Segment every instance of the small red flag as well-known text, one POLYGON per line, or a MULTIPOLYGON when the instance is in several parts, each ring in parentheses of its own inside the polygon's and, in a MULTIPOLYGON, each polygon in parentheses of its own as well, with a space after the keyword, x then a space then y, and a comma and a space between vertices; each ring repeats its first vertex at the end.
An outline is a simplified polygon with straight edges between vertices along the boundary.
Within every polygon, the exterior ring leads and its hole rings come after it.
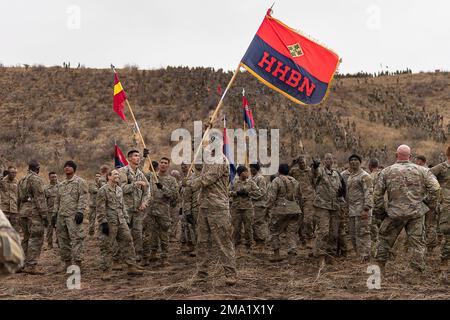
POLYGON ((113 105, 113 109, 125 122, 126 120, 124 113, 124 102, 127 98, 126 94, 119 80, 117 73, 114 73, 114 94, 113 105))
POLYGON ((115 143, 115 168, 120 168, 128 165, 128 162, 119 147, 115 143))

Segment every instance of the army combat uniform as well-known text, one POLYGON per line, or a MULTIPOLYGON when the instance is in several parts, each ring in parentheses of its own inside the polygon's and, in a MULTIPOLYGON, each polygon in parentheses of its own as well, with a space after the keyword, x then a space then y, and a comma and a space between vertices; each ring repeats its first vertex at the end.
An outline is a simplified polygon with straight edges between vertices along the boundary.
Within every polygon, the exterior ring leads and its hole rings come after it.
POLYGON ((19 217, 17 205, 17 200, 18 190, 17 179, 10 181, 9 177, 5 176, 4 178, 0 180, 0 201, 1 201, 0 205, 1 209, 10 222, 13 227, 18 231, 20 227, 19 222, 19 217))
POLYGON ((44 222, 49 223, 47 219, 47 207, 44 190, 44 182, 36 173, 29 171, 27 175, 19 181, 18 188, 18 204, 20 215, 20 222, 23 233, 22 246, 26 257, 25 262, 25 267, 31 267, 35 266, 40 255, 44 239, 44 222))
POLYGON ((283 175, 280 175, 275 178, 269 186, 267 200, 267 208, 271 211, 270 232, 270 242, 276 256, 279 256, 280 242, 280 237, 282 233, 286 233, 286 239, 288 246, 288 254, 294 256, 297 254, 298 236, 298 220, 301 213, 301 204, 302 194, 299 182, 292 177, 283 175))
MULTIPOLYGON (((372 214, 371 231, 371 252, 373 257, 375 257, 379 241, 379 229, 384 218, 385 214, 384 211, 383 213, 375 215, 376 214, 372 214)), ((374 190, 375 187, 381 170, 377 169, 378 170, 375 170, 370 174, 372 179, 372 185, 374 190)))
POLYGON ((131 233, 127 224, 129 220, 128 214, 124 206, 123 194, 122 189, 118 186, 113 186, 106 184, 99 189, 96 200, 97 223, 100 227, 103 223, 108 223, 109 235, 105 235, 101 230, 98 233, 98 239, 100 244, 101 258, 101 263, 100 267, 104 271, 111 269, 114 245, 117 241, 119 255, 124 258, 126 264, 130 266, 135 265, 136 261, 136 256, 131 233))
POLYGON ((441 258, 442 264, 448 265, 448 262, 450 258, 450 163, 447 161, 436 166, 431 169, 431 171, 437 178, 441 186, 440 209, 439 228, 444 237, 444 243, 441 249, 441 258))
POLYGON ((0 209, 0 275, 13 273, 17 271, 23 267, 25 258, 23 250, 20 244, 20 237, 18 233, 14 229, 6 217, 0 209))
POLYGON ((342 173, 342 176, 347 176, 346 183, 347 190, 346 195, 346 202, 348 207, 349 225, 349 231, 353 247, 358 256, 362 259, 367 259, 370 255, 370 245, 371 247, 370 232, 371 221, 373 202, 373 191, 372 178, 368 173, 361 169, 359 171, 355 172, 348 170, 342 173), (368 217, 363 219, 362 215, 363 211, 368 212, 368 217))
POLYGON ((143 224, 145 212, 138 209, 143 204, 147 204, 149 199, 150 194, 148 181, 143 172, 138 168, 134 172, 130 165, 128 165, 119 169, 120 179, 120 187, 122 188, 124 197, 124 203, 127 210, 131 225, 131 232, 135 249, 136 250, 137 260, 141 260, 143 249, 143 224), (146 183, 148 187, 144 188, 136 184, 137 181, 142 181, 146 183))
POLYGON ((262 191, 258 187, 254 181, 249 179, 243 181, 238 178, 235 181, 231 189, 230 194, 232 198, 231 207, 231 214, 233 229, 233 241, 236 246, 240 240, 240 235, 242 224, 244 227, 244 236, 247 248, 251 248, 253 241, 253 229, 254 209, 252 199, 260 199, 263 195, 262 191), (247 195, 238 195, 238 192, 243 192, 247 195))
MULTIPOLYGON (((57 183, 47 185, 44 190, 48 209, 48 212, 47 216, 49 223, 51 220, 51 218, 54 211, 54 206, 57 196, 59 185, 58 181, 57 183)), ((53 246, 53 230, 54 228, 50 222, 47 227, 46 241, 47 241, 48 248, 52 248, 53 246)))
POLYGON ((262 175, 258 172, 256 175, 251 177, 250 180, 255 182, 257 186, 261 191, 261 195, 252 199, 254 210, 253 233, 254 240, 258 243, 263 243, 267 241, 268 235, 268 211, 266 207, 266 200, 268 185, 267 179, 262 175))
POLYGON ((392 247, 403 228, 405 228, 409 244, 413 252, 411 261, 411 265, 415 270, 423 271, 425 266, 424 259, 425 246, 424 239, 424 216, 427 211, 436 207, 440 188, 438 181, 428 169, 419 166, 407 161, 397 161, 395 164, 384 169, 380 174, 374 192, 374 209, 375 213, 386 211, 387 216, 382 223, 379 232, 379 244, 376 259, 383 266, 389 258, 392 247), (384 208, 384 195, 386 191, 388 198, 387 208, 384 208), (428 194, 429 208, 423 201, 428 194))
MULTIPOLYGON (((190 185, 188 185, 184 187, 183 186, 181 194, 182 198, 183 222, 185 223, 185 227, 182 230, 185 232, 184 236, 189 247, 192 252, 196 246, 197 240, 197 221, 199 213, 199 203, 198 201, 200 189, 194 191, 190 185)), ((197 179, 200 175, 199 171, 194 171, 189 178, 190 181, 197 179)))
POLYGON ((81 213, 85 217, 88 209, 89 201, 88 185, 85 180, 76 175, 69 180, 64 180, 59 186, 54 208, 53 215, 56 219, 56 230, 61 258, 67 268, 73 261, 76 265, 81 266, 83 258, 84 232, 82 223, 76 224, 75 217, 77 213, 81 213))
POLYGON ((166 259, 168 254, 169 238, 169 231, 171 224, 171 209, 170 202, 178 198, 178 184, 175 178, 168 174, 164 174, 158 173, 158 180, 162 185, 162 189, 158 189, 155 184, 151 184, 151 190, 152 196, 147 207, 144 222, 144 245, 143 254, 144 260, 153 259, 156 257, 156 253, 160 245, 162 251, 161 258, 166 259))
POLYGON ((102 186, 103 185, 101 181, 97 182, 93 181, 95 182, 90 183, 89 186, 89 193, 90 197, 89 208, 89 235, 93 236, 95 231, 96 213, 96 204, 97 194, 99 190, 102 186))

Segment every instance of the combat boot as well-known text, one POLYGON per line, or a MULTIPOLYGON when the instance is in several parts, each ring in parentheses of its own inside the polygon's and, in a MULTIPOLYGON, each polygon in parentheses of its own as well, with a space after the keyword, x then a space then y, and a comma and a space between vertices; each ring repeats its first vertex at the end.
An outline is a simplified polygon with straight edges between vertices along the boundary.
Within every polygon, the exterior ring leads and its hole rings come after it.
POLYGON ((102 272, 101 280, 106 281, 107 281, 111 280, 112 276, 112 274, 111 269, 107 269, 102 272))
POLYGON ((133 275, 138 276, 143 275, 143 271, 139 269, 136 265, 132 264, 129 264, 127 270, 127 275, 133 275))
POLYGON ((282 261, 282 258, 281 258, 279 249, 275 249, 273 254, 271 258, 270 259, 271 262, 278 262, 282 261))

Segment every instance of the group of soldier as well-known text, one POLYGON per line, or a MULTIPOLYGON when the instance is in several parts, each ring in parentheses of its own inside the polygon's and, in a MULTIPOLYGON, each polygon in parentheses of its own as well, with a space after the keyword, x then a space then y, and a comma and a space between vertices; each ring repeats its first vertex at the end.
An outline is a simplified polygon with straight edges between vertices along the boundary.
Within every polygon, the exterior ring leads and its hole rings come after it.
POLYGON ((149 160, 147 148, 142 154, 136 149, 127 152, 128 165, 117 169, 102 166, 91 184, 76 174, 77 164, 71 160, 64 163, 65 180, 59 181, 56 172, 50 172, 48 186, 39 175, 40 166, 37 161, 29 161, 27 175, 17 182, 15 166, 9 166, 0 184, 2 213, 0 220, 1 243, 0 260, 2 269, 12 270, 10 261, 15 261, 20 272, 39 273, 38 261, 43 245, 45 231, 48 250, 53 248, 55 234, 64 272, 73 263, 83 269, 85 233, 84 219, 89 219, 88 234, 99 243, 101 278, 106 281, 111 279, 113 270, 121 270, 126 265, 128 275, 142 275, 145 269, 156 265, 167 266, 171 241, 180 231, 181 251, 197 259, 196 281, 207 282, 209 266, 217 260, 223 267, 227 286, 236 284, 236 251, 241 249, 249 253, 270 248, 269 260, 275 263, 284 260, 282 252, 286 250, 289 264, 297 264, 299 244, 304 247, 321 269, 341 256, 356 259, 360 263, 376 262, 383 271, 400 233, 405 229, 412 270, 423 272, 425 268, 425 254, 440 245, 437 235, 438 228, 444 237, 441 249, 441 276, 446 279, 450 254, 450 146, 446 154, 449 160, 429 169, 424 156, 418 156, 412 163, 410 147, 403 145, 396 150, 396 163, 381 170, 377 159, 370 159, 367 171, 362 168, 363 159, 357 153, 348 157, 348 169, 341 172, 334 168, 335 162, 332 154, 325 154, 322 164, 318 159, 309 163, 306 155, 299 155, 292 165, 280 164, 278 173, 270 177, 262 176, 259 163, 238 166, 235 178, 230 182, 230 164, 222 153, 214 163, 195 164, 189 173, 190 165, 183 163, 180 172, 170 169, 170 158, 162 157, 158 162, 149 160), (16 253, 23 249, 24 261, 13 257, 7 239, 12 243, 16 253), (18 238, 11 227, 22 232, 21 248, 17 243, 18 238), (144 174, 144 168, 151 169, 144 174))

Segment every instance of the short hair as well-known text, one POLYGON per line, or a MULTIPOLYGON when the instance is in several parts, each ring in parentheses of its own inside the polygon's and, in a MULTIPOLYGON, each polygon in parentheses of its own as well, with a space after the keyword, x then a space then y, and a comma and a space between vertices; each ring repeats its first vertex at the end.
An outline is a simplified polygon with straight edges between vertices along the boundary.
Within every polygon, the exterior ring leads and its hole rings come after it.
POLYGON ((287 163, 283 163, 279 165, 279 170, 278 170, 280 174, 284 175, 288 175, 289 173, 289 165, 287 163))
POLYGON ((237 169, 236 171, 239 177, 243 172, 247 172, 248 171, 247 167, 246 167, 242 165, 240 165, 237 169))
POLYGON ((72 167, 74 170, 75 173, 77 169, 77 165, 73 160, 69 160, 67 161, 66 161, 63 168, 68 167, 72 167))
POLYGON ((171 160, 170 159, 166 157, 162 157, 161 159, 160 157, 160 161, 165 160, 170 164, 171 160))
POLYGON ((138 150, 134 149, 133 149, 129 151, 128 150, 127 157, 129 157, 135 153, 140 153, 138 150))
POLYGON ((17 169, 15 166, 11 165, 9 166, 8 166, 7 170, 10 171, 12 169, 17 169))
POLYGON ((29 170, 33 170, 33 171, 38 169, 40 166, 38 161, 36 160, 31 160, 28 164, 29 170))
POLYGON ((446 150, 446 156, 449 157, 450 157, 450 146, 448 146, 446 150))
POLYGON ((250 168, 252 168, 256 170, 256 171, 260 171, 260 163, 258 162, 256 163, 254 163, 250 164, 250 168))
POLYGON ((56 174, 56 172, 52 171, 48 173, 49 178, 50 176, 56 174))
POLYGON ((109 169, 106 175, 108 177, 110 177, 111 176, 113 171, 115 170, 118 171, 115 169, 109 169))
POLYGON ((426 163, 427 160, 425 156, 423 155, 417 155, 415 158, 418 160, 420 160, 426 163))
POLYGON ((105 174, 109 172, 110 168, 108 165, 102 165, 100 168, 100 172, 101 174, 105 174))
POLYGON ((371 158, 373 159, 370 159, 369 164, 370 167, 377 168, 379 167, 379 160, 375 158, 371 158))
POLYGON ((159 163, 157 161, 153 160, 152 163, 153 168, 156 169, 159 167, 159 163))

